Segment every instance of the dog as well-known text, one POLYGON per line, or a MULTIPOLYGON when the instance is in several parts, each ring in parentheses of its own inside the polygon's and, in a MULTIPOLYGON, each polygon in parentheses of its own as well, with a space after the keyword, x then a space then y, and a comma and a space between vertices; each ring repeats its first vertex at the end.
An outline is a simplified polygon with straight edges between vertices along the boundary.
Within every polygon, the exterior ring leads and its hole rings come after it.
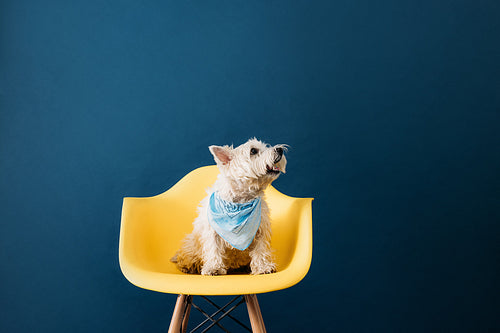
POLYGON ((282 144, 271 146, 254 138, 237 147, 229 146, 210 146, 209 148, 219 169, 220 173, 212 188, 207 189, 207 196, 202 200, 198 209, 198 216, 193 223, 193 231, 184 238, 180 248, 171 260, 184 273, 208 275, 221 275, 234 272, 257 274, 267 274, 276 272, 276 265, 273 258, 271 244, 271 225, 268 206, 265 200, 264 191, 281 173, 285 173, 287 161, 284 154, 289 146, 282 144))

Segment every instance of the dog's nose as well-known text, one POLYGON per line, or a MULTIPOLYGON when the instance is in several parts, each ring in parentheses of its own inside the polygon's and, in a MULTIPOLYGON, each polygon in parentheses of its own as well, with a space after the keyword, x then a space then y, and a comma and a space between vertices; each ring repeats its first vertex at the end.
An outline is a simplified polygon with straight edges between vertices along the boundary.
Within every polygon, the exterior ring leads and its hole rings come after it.
POLYGON ((275 163, 279 162, 282 158, 283 154, 283 148, 279 147, 277 148, 275 148, 275 152, 277 153, 277 157, 275 159, 274 163, 275 163))

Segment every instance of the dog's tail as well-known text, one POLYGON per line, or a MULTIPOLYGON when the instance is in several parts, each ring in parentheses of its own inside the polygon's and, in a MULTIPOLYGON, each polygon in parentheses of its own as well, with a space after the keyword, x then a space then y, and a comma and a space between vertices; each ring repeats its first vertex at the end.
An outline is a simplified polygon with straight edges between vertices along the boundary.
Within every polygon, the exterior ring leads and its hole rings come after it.
POLYGON ((170 260, 171 262, 176 264, 177 262, 178 264, 178 253, 180 252, 176 252, 176 253, 170 260))

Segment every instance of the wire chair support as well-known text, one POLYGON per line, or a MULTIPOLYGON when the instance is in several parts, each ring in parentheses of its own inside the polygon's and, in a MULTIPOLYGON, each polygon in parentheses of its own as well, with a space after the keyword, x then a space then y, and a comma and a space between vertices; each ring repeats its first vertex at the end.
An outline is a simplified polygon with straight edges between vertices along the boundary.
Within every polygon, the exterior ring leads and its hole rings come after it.
POLYGON ((222 325, 221 320, 227 317, 240 326, 247 332, 255 332, 266 333, 265 328, 260 311, 256 295, 237 295, 224 305, 220 306, 205 296, 201 296, 204 300, 217 310, 210 314, 198 305, 194 303, 192 295, 179 295, 176 304, 168 332, 171 333, 186 333, 188 324, 191 307, 199 311, 206 319, 201 322, 188 332, 191 333, 199 332, 204 333, 216 326, 226 333, 231 333, 227 328, 222 325), (230 314, 232 312, 243 303, 246 303, 252 329, 230 314))

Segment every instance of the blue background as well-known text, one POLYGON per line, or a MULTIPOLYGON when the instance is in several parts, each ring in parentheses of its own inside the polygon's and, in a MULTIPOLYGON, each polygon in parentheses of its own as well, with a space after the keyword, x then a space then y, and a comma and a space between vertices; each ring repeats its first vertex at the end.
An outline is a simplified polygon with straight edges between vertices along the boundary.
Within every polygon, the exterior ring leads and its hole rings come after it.
POLYGON ((274 184, 286 194, 314 198, 314 251, 312 267, 307 277, 295 287, 259 297, 268 332, 499 332, 500 171, 500 2, 494 1, 325 0, 251 1, 1 1, 0 15, 0 332, 165 332, 168 325, 176 296, 145 291, 130 284, 121 274, 118 262, 118 239, 123 196, 150 196, 163 192, 193 168, 214 163, 207 148, 211 144, 239 144, 254 136, 272 143, 290 144, 288 172, 274 184))

